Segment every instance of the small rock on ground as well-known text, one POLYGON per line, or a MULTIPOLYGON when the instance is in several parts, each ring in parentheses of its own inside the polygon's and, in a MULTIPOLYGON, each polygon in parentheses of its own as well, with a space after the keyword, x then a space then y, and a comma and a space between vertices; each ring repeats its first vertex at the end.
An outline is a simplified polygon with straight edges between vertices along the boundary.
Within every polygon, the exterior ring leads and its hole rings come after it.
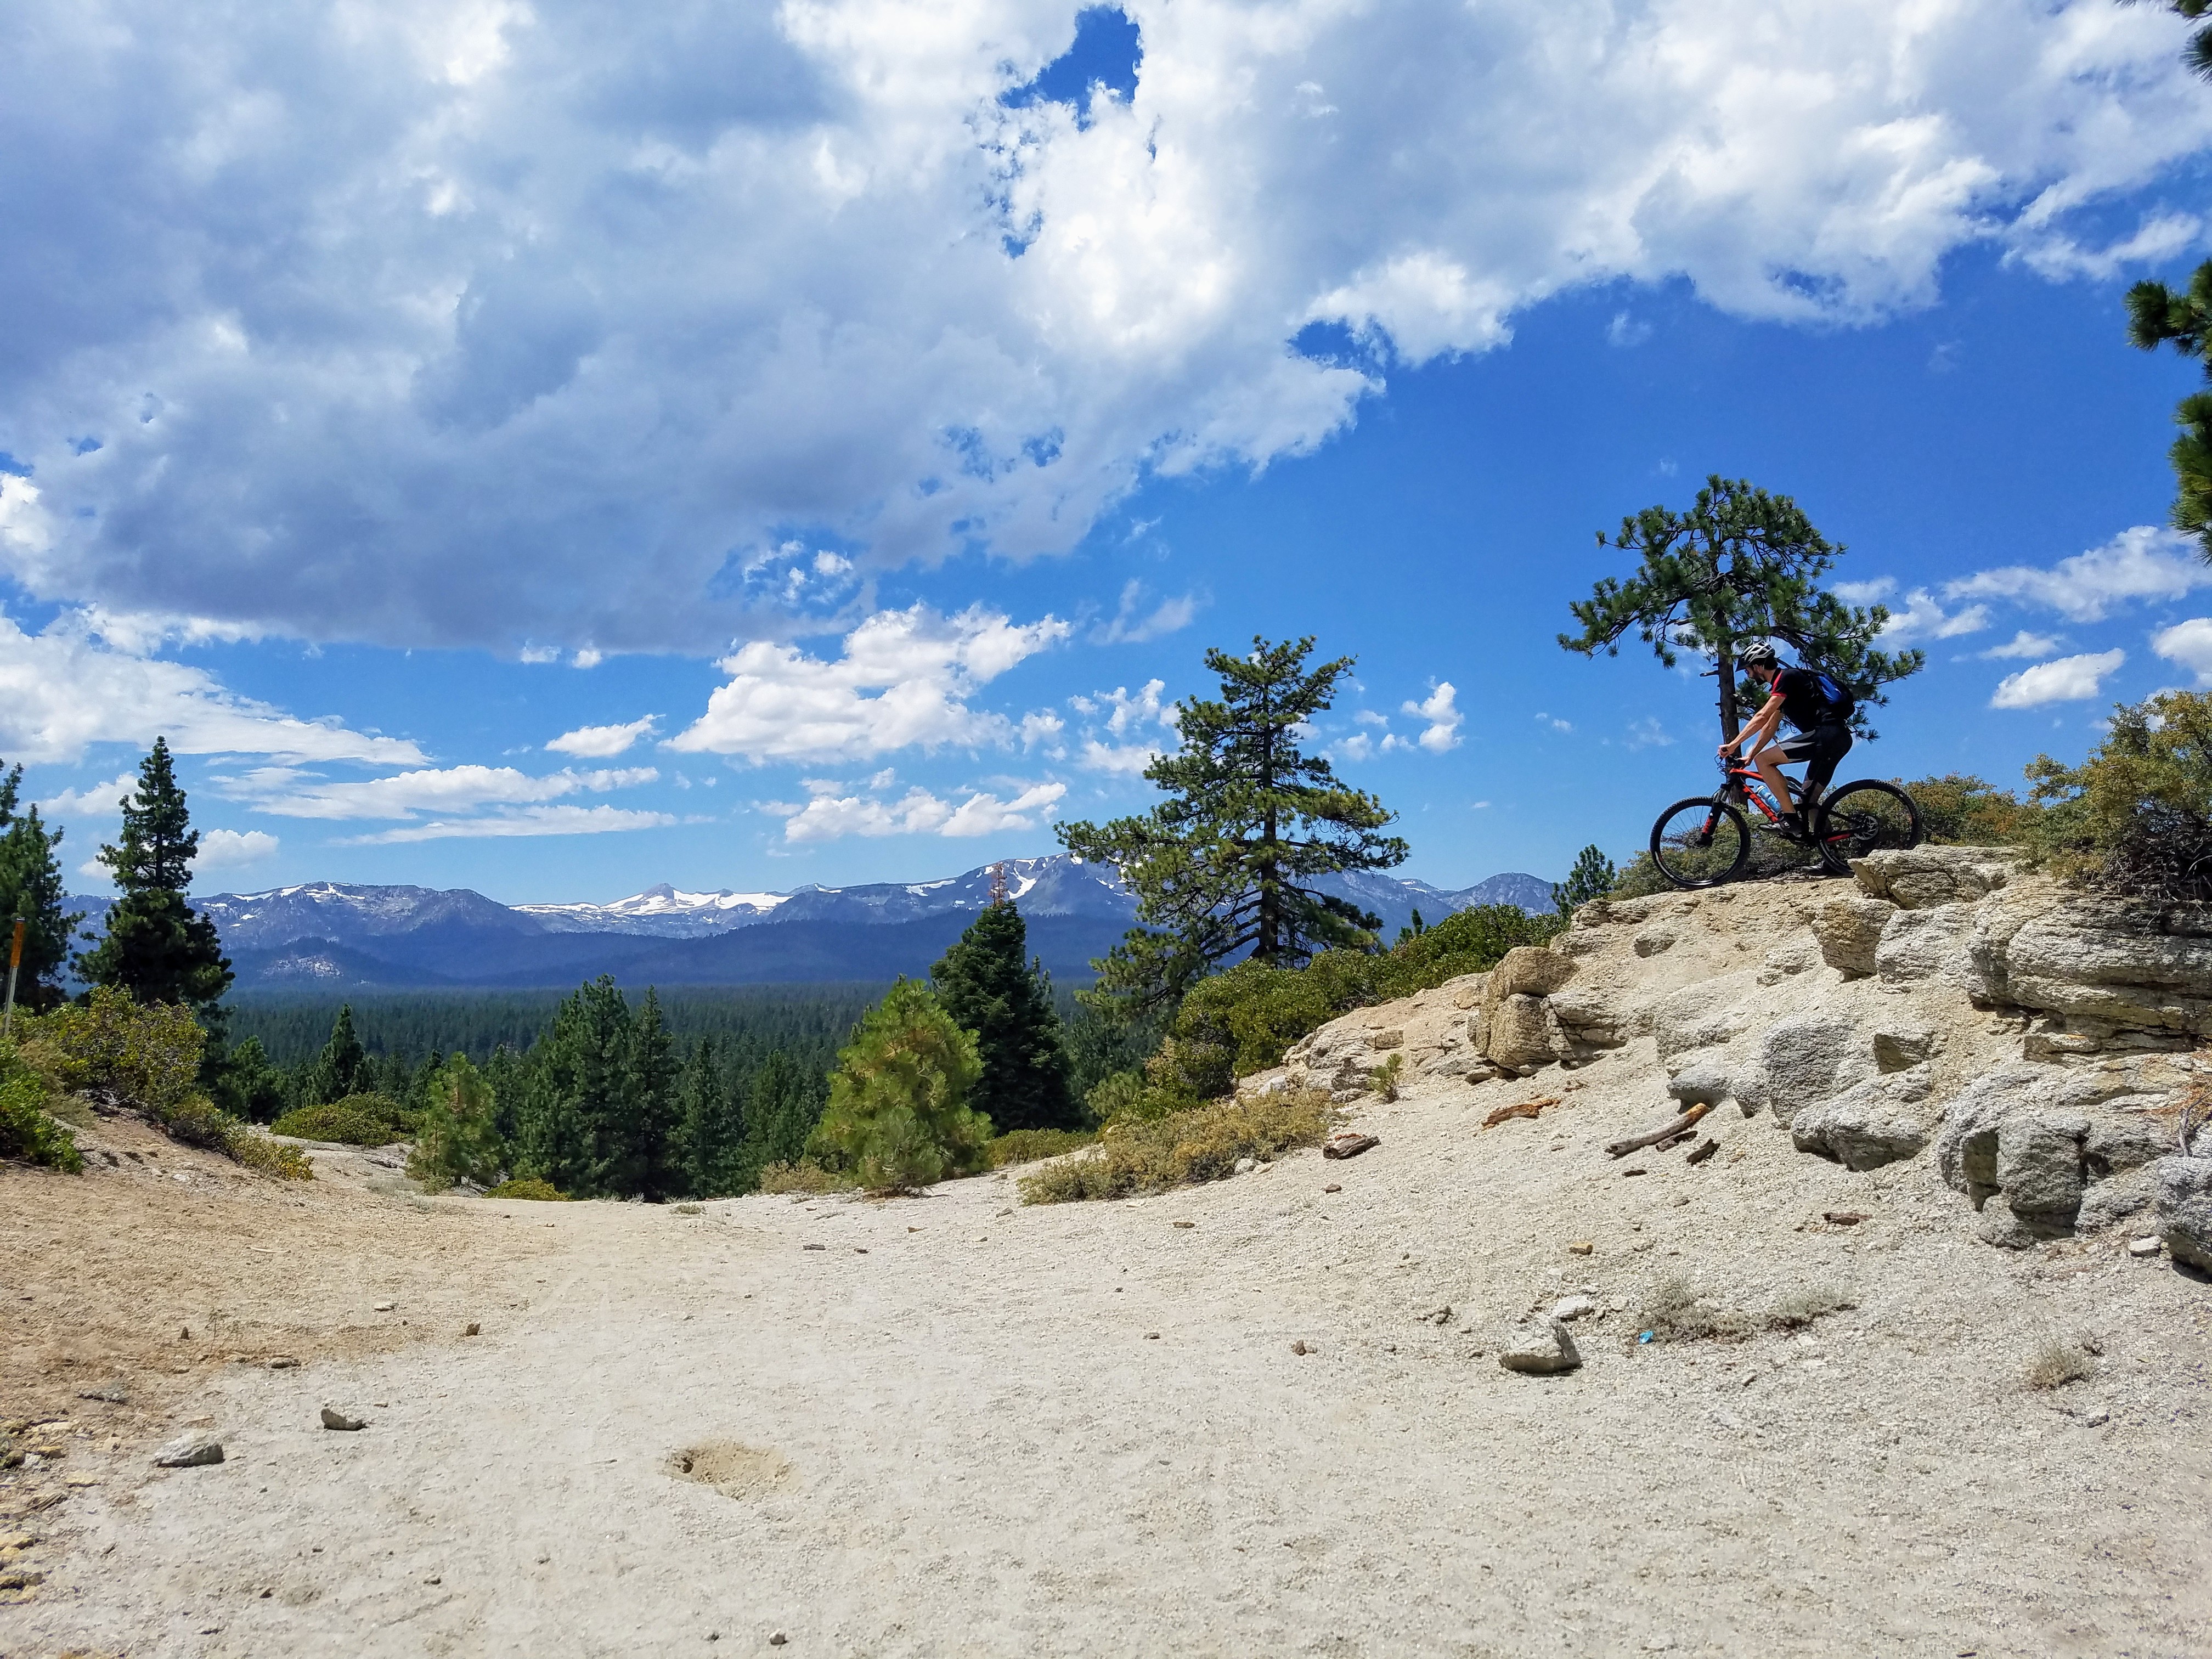
POLYGON ((161 1446, 154 1458, 155 1466, 167 1468, 185 1468, 219 1464, 224 1461, 224 1449, 219 1440, 211 1434, 195 1431, 181 1434, 161 1446))
POLYGON ((1499 1365, 1507 1370, 1529 1375, 1552 1375, 1574 1370, 1582 1364, 1580 1354, 1565 1326, 1554 1318, 1511 1332, 1498 1354, 1499 1365))
POLYGON ((337 1431, 357 1431, 367 1427, 367 1419, 325 1404, 320 1409, 320 1420, 324 1429, 337 1431))

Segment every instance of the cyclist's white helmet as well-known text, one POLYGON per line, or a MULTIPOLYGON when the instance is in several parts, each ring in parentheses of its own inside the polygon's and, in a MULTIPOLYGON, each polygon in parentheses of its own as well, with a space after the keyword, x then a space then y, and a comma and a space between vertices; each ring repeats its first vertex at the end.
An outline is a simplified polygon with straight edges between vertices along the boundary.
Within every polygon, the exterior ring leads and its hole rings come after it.
POLYGON ((1745 648, 1740 655, 1740 661, 1747 667, 1762 665, 1770 666, 1778 665, 1779 658, 1771 644, 1763 641, 1754 642, 1745 648))

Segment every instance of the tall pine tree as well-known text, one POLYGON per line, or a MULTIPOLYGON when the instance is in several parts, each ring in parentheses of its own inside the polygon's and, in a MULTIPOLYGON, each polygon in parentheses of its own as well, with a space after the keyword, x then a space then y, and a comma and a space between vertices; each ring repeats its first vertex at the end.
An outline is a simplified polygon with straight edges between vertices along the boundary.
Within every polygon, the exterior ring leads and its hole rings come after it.
POLYGON ((1139 927, 1099 963, 1098 996, 1128 1015, 1170 1006, 1202 975, 1246 957, 1271 967, 1299 967, 1319 948, 1372 946, 1380 920, 1317 885, 1323 877, 1395 866, 1408 855, 1404 840, 1381 833, 1395 817, 1375 797, 1341 784, 1325 757, 1304 752, 1300 744, 1356 661, 1346 657, 1308 667, 1313 638, 1274 644, 1255 636, 1248 655, 1209 649, 1205 663, 1220 678, 1220 699, 1188 698, 1176 705, 1182 749, 1155 762, 1143 775, 1170 797, 1146 817, 1059 825, 1059 839, 1082 859, 1115 866, 1139 899, 1139 927))
POLYGON ((684 1176, 673 1160, 672 1136, 677 1127, 678 1067, 656 991, 650 986, 631 1024, 621 1097, 600 1127, 601 1164, 597 1182, 603 1190, 660 1201, 682 1192, 684 1176))
POLYGON ((78 958, 79 972, 93 983, 123 990, 138 1002, 189 1006, 207 1018, 233 981, 215 925, 191 909, 185 899, 200 837, 191 828, 185 793, 177 783, 166 740, 160 736, 141 767, 138 788, 121 802, 123 825, 118 844, 102 847, 98 855, 121 893, 108 915, 106 935, 93 951, 78 958))
POLYGON ((1069 1088, 1069 1064, 1058 1015, 1052 1004, 1049 981, 1041 965, 1026 960, 1026 926, 1012 900, 1001 899, 987 907, 930 971, 945 1012, 975 1037, 983 1071, 968 1102, 975 1110, 986 1114, 997 1131, 1075 1127, 1083 1117, 1069 1088))
POLYGON ((35 805, 18 811, 22 768, 17 764, 0 778, 0 939, 8 938, 17 918, 25 921, 24 947, 17 988, 18 1002, 35 1012, 51 1008, 64 1000, 58 977, 69 956, 71 931, 83 920, 82 913, 64 912, 64 889, 56 853, 64 831, 46 827, 35 805))
POLYGON ((694 1044, 678 1083, 678 1120, 674 1137, 673 1161, 681 1171, 684 1188, 692 1196, 719 1197, 749 1190, 752 1182, 746 1177, 744 1164, 744 1121, 739 1102, 722 1071, 717 1045, 709 1036, 694 1044))
POLYGON ((331 1103, 356 1094, 376 1091, 378 1066, 369 1057, 356 1035, 350 1005, 342 1005, 327 1042, 308 1070, 305 1091, 308 1103, 331 1103))

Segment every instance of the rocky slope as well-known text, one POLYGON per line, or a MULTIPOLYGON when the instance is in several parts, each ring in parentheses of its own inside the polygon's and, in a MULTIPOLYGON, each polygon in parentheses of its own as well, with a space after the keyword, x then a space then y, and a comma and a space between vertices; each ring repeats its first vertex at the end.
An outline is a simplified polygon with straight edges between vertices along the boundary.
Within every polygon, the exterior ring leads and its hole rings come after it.
POLYGON ((1975 1212, 1981 1240, 2008 1249, 2127 1224, 2195 1268, 2212 1268, 2212 1131, 2187 1144, 2205 1064, 2191 1053, 2212 1026, 2212 905, 2124 902, 2071 890, 2023 870, 2008 849, 1929 848, 1864 860, 1844 892, 1832 884, 1744 886, 1587 905, 1551 947, 1516 949, 1494 970, 1334 1022, 1291 1050, 1285 1067, 1244 1086, 1320 1085, 1347 1102, 1369 1091, 1372 1073, 1395 1052, 1415 1077, 1480 1080, 1581 1067, 1616 1049, 1646 1044, 1674 1102, 1765 1115, 1796 1150, 1860 1172, 1924 1156, 1975 1212))

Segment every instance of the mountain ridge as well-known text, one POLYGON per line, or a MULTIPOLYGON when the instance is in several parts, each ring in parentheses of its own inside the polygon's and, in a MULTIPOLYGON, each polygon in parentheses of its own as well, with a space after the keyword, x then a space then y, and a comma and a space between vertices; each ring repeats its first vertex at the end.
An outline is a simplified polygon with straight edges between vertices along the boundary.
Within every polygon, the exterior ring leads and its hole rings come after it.
MULTIPOLYGON (((504 905, 471 890, 307 882, 251 893, 216 893, 192 903, 217 926, 243 991, 556 987, 608 972, 624 983, 742 984, 884 978, 922 972, 992 898, 995 867, 1030 926, 1033 951, 1057 978, 1077 982, 1135 921, 1137 902, 1115 871, 1064 854, 1007 860, 922 882, 799 886, 786 893, 685 890, 664 882, 605 905, 578 902, 504 905)), ((1322 884, 1379 917, 1387 940, 1419 915, 1428 924, 1474 903, 1510 902, 1548 911, 1551 884, 1523 872, 1504 872, 1462 890, 1364 872, 1322 884)), ((66 902, 96 926, 110 901, 74 896, 66 902)))

